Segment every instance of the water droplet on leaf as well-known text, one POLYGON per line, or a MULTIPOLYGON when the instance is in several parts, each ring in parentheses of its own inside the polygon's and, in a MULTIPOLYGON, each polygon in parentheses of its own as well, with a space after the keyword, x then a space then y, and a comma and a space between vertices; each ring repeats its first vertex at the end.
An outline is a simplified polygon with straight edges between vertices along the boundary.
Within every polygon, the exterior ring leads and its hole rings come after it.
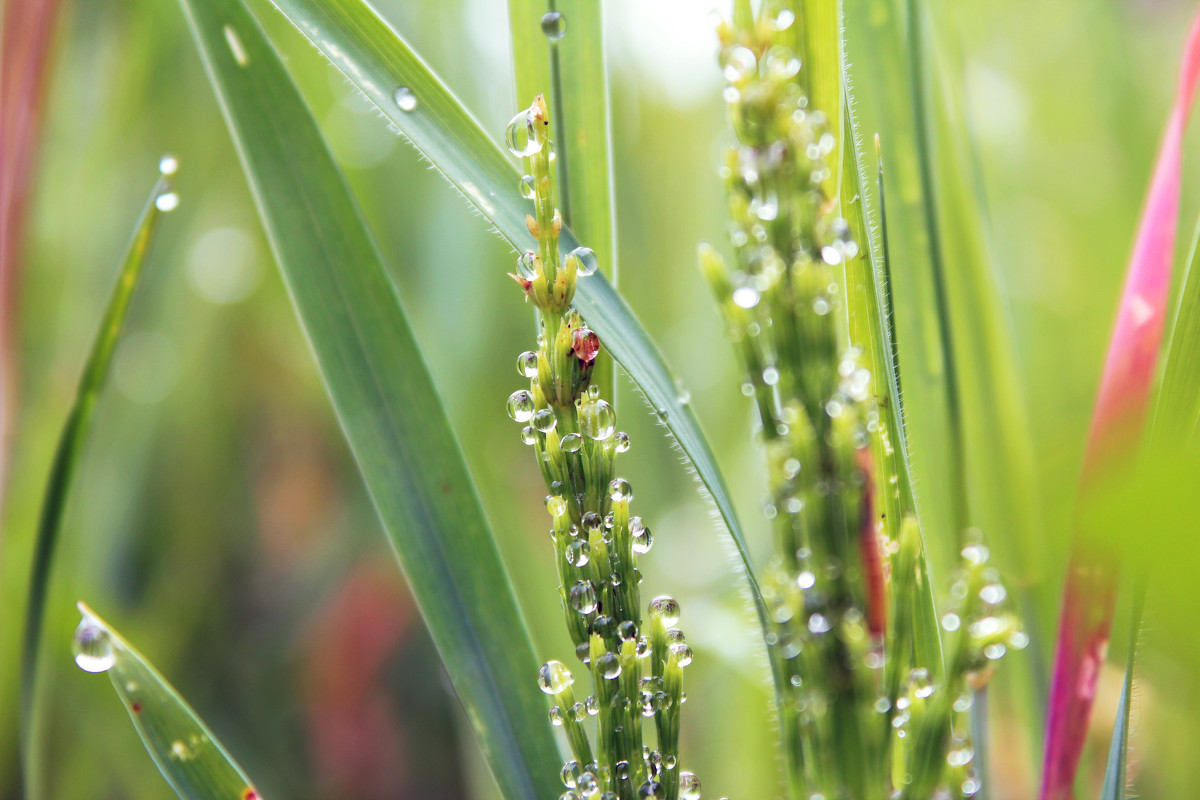
POLYGON ((418 104, 416 96, 410 88, 402 86, 396 89, 393 96, 394 102, 401 111, 408 112, 415 110, 418 104))

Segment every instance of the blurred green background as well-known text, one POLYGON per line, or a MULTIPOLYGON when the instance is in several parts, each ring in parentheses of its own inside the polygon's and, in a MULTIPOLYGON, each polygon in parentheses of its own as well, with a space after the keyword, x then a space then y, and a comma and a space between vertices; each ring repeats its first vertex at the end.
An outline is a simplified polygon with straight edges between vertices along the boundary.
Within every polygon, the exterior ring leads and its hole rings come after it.
MULTIPOLYGON (((122 343, 70 510, 53 587, 46 650, 48 797, 66 799, 169 797, 106 681, 74 669, 68 649, 76 599, 85 599, 140 647, 191 701, 270 798, 485 798, 494 792, 355 471, 267 249, 222 120, 178 6, 161 0, 66 3, 57 41, 19 301, 20 399, 0 544, 0 798, 16 798, 16 657, 35 519, 52 452, 117 261, 164 151, 179 155, 181 207, 165 220, 122 343)), ((1035 452, 1044 549, 1006 567, 1037 601, 1030 627, 1048 650, 1074 493, 1094 391, 1143 194, 1174 87, 1176 65, 1192 3, 1173 0, 960 2, 932 2, 954 80, 961 80, 987 191, 992 246, 1015 336, 1035 452)), ((518 382, 514 356, 532 344, 531 314, 509 283, 507 249, 265 2, 251 3, 288 60, 355 190, 397 280, 495 527, 541 659, 568 656, 546 536, 540 476, 501 407, 518 382)), ((693 262, 696 242, 724 238, 724 201, 714 167, 728 139, 708 3, 607 1, 622 291, 686 384, 730 484, 760 562, 768 553, 759 455, 749 441, 751 416, 722 326, 693 262)), ((701 775, 707 797, 770 798, 777 787, 765 668, 737 577, 692 480, 639 398, 625 383, 619 413, 635 447, 622 462, 657 544, 643 564, 647 592, 675 594, 696 659, 687 676, 683 766, 701 775)), ((503 0, 378 0, 378 6, 497 137, 521 101, 513 95, 503 0)), ((1195 648, 1162 642, 1155 619, 1193 616, 1197 608, 1165 608, 1151 597, 1132 766, 1144 796, 1187 796, 1199 731, 1195 648)), ((1028 711, 1048 673, 1048 653, 1033 649, 1006 659, 992 688, 994 798, 1030 797, 1037 779, 1040 723, 1028 711)), ((1102 770, 1127 641, 1119 613, 1110 675, 1102 678, 1088 782, 1102 770)), ((1200 135, 1188 139, 1180 249, 1184 252, 1200 200, 1200 135)), ((1195 549, 1176 556, 1186 566, 1197 564, 1195 549)))

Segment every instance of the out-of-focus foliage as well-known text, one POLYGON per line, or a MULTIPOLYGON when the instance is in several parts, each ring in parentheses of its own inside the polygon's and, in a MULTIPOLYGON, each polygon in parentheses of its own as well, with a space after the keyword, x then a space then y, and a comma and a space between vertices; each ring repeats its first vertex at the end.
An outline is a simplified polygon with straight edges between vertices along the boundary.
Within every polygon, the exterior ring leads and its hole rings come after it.
MULTIPOLYGON (((46 628, 47 749, 53 798, 162 797, 165 789, 108 687, 73 668, 68 649, 76 598, 88 596, 148 652, 270 797, 467 797, 492 791, 355 471, 268 252, 226 131, 177 5, 158 0, 68 4, 58 42, 20 300, 20 401, 0 550, 0 798, 16 798, 16 645, 38 500, 86 346, 144 186, 164 150, 179 154, 181 207, 164 225, 116 362, 66 529, 46 628)), ((1026 576, 1037 602, 1028 626, 1035 643, 1050 643, 1065 543, 1091 405, 1191 3, 1167 0, 958 3, 930 2, 948 68, 961 83, 986 189, 990 243, 1014 330, 1033 443, 1042 536, 1014 558, 1044 567, 1026 576)), ((289 59, 400 285, 494 527, 540 653, 566 652, 535 469, 501 408, 515 352, 529 337, 528 310, 506 300, 508 251, 263 1, 250 4, 289 59)), ((697 240, 722 241, 725 203, 713 168, 728 134, 706 4, 608 2, 621 288, 685 382, 735 496, 759 564, 770 544, 759 515, 760 459, 746 440, 751 408, 737 390, 737 370, 693 259, 697 240)), ((696 660, 690 668, 684 758, 703 772, 706 796, 769 797, 777 777, 763 666, 753 661, 755 629, 701 501, 655 423, 622 383, 623 421, 639 454, 629 468, 646 516, 659 520, 646 579, 681 600, 696 660)), ((1109 495, 1108 515, 1152 578, 1132 731, 1137 757, 1129 768, 1144 796, 1183 796, 1194 783, 1200 647, 1194 530, 1195 465, 1165 457, 1109 495)), ((512 86, 505 5, 497 0, 380 0, 378 7, 418 48, 491 132, 501 132, 518 102, 512 86)), ((993 798, 1027 797, 1035 784, 1040 732, 1025 711, 1037 704, 1049 657, 1033 648, 1014 656, 991 686, 993 798)), ((1092 797, 1099 788, 1121 685, 1126 642, 1119 637, 1102 683, 1084 774, 1092 797)), ((1200 209, 1200 135, 1185 142, 1184 226, 1200 209)))

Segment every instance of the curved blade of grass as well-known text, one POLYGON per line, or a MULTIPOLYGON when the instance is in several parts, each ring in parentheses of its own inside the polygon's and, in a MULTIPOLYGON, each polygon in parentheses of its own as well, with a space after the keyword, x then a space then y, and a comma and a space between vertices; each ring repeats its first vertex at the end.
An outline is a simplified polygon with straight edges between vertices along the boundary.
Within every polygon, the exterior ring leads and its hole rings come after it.
POLYGON ((83 617, 81 624, 106 662, 111 654, 111 665, 106 671, 138 734, 159 771, 178 796, 184 800, 262 800, 247 776, 194 711, 148 660, 85 604, 80 602, 78 607, 83 617))
POLYGON ((560 760, 535 680, 537 664, 507 576, 443 406, 410 329, 397 293, 347 186, 298 91, 264 34, 239 0, 181 0, 241 160, 271 246, 344 433, 446 669, 470 719, 503 795, 510 800, 557 797, 560 760))
MULTIPOLYGON (((340 71, 344 73, 515 249, 524 250, 536 246, 523 221, 532 206, 518 194, 519 175, 513 163, 403 39, 364 0, 270 0, 340 71), (393 96, 397 87, 409 88, 418 101, 411 111, 401 110, 393 96)), ((732 499, 690 405, 681 400, 676 380, 652 340, 609 281, 599 272, 580 281, 574 304, 616 360, 645 395, 680 446, 719 511, 737 548, 759 616, 765 620, 766 609, 732 499)), ((565 227, 559 240, 565 251, 579 245, 574 233, 565 227)))
MULTIPOLYGON (((1156 373, 1168 299, 1181 188, 1183 138, 1200 80, 1200 17, 1194 17, 1181 62, 1174 105, 1170 113, 1130 259, 1129 267, 1092 417, 1081 482, 1081 508, 1102 491, 1100 479, 1128 461, 1141 436, 1156 373)), ((1083 525, 1076 514, 1061 608, 1047 723, 1041 798, 1045 800, 1069 800, 1084 745, 1098 677, 1108 643, 1116 597, 1120 565, 1100 544, 1101 534, 1094 521, 1083 525)))
MULTIPOLYGON (((508 4, 517 92, 517 106, 522 106, 539 93, 547 94, 551 102, 556 158, 552 166, 557 173, 558 194, 564 219, 579 240, 595 251, 601 270, 616 287, 618 275, 611 144, 610 100, 603 34, 602 4, 591 0, 509 0, 508 4), (560 13, 564 31, 558 39, 544 32, 541 24, 545 13, 560 13)), ((605 397, 616 398, 615 371, 609 358, 601 358, 596 364, 592 381, 604 387, 605 397)))
POLYGON ((1156 436, 1170 438, 1181 437, 1185 441, 1193 439, 1200 419, 1200 221, 1198 219, 1175 312, 1174 324, 1165 348, 1166 352, 1154 423, 1156 436))
POLYGON ((1100 800, 1125 800, 1127 791, 1128 740, 1132 701, 1135 660, 1145 596, 1145 585, 1140 582, 1135 589, 1134 607, 1131 615, 1129 648, 1123 685, 1119 701, 1116 723, 1113 731, 1100 800))
POLYGON ((131 300, 141 274, 152 239, 162 213, 155 201, 166 189, 166 179, 160 177, 138 219, 91 346, 76 392, 76 396, 60 436, 40 511, 27 598, 22 658, 21 714, 27 779, 35 782, 38 771, 35 715, 39 656, 47 595, 57 545, 74 478, 85 446, 100 394, 104 386, 131 300))

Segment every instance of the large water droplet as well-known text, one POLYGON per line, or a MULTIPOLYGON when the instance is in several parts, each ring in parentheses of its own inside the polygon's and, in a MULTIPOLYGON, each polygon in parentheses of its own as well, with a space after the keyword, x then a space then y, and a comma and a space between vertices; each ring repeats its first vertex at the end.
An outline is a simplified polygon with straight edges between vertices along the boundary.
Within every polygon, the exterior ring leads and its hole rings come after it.
POLYGON ((538 356, 536 352, 532 351, 525 351, 518 356, 517 363, 517 370, 520 375, 527 378, 536 378, 538 373, 538 356))
POLYGON ((578 262, 576 269, 579 276, 589 276, 595 273, 598 268, 598 259, 591 248, 581 246, 574 249, 568 254, 568 258, 575 258, 578 262))
POLYGON ((516 422, 525 423, 532 419, 534 411, 534 401, 530 392, 526 390, 517 390, 509 396, 506 407, 508 415, 516 422))
POLYGON ((679 777, 679 794, 680 800, 700 800, 701 796, 701 782, 693 773, 686 771, 682 771, 679 777))
POLYGON ((618 657, 615 653, 607 652, 600 655, 596 660, 595 667, 603 678, 609 680, 613 680, 619 677, 621 673, 621 664, 618 657))
POLYGON ((544 693, 554 695, 564 691, 573 684, 573 677, 569 670, 560 661, 552 660, 545 663, 539 670, 538 679, 539 686, 544 693))
POLYGON ((660 617, 665 627, 670 628, 678 623, 680 615, 680 608, 678 603, 673 597, 666 595, 662 595, 653 599, 649 605, 650 614, 660 617))
POLYGON ((624 432, 615 433, 616 453, 623 453, 628 451, 630 447, 630 440, 628 434, 624 432))
POLYGON ((531 175, 525 174, 520 181, 519 189, 521 196, 532 201, 536 196, 535 178, 531 175))
POLYGON ((418 104, 417 98, 413 91, 407 87, 401 86, 396 89, 393 96, 394 102, 401 111, 408 112, 415 110, 418 104))
POLYGON ((582 540, 573 540, 567 547, 565 552, 566 560, 572 565, 576 567, 584 567, 589 563, 590 557, 590 549, 588 543, 582 540))
POLYGON ((565 452, 570 453, 575 453, 580 451, 582 447, 582 437, 577 433, 569 433, 562 437, 560 444, 561 449, 565 452))
POLYGON ((527 280, 534 280, 537 276, 537 266, 540 259, 535 253, 528 251, 520 256, 517 261, 517 271, 520 276, 527 280))
POLYGON ((548 433, 556 428, 557 422, 557 418, 554 412, 548 408, 543 408, 536 411, 533 417, 533 426, 543 433, 548 433))
POLYGON ((615 415, 609 403, 603 400, 598 400, 588 404, 581 409, 581 424, 585 435, 594 440, 603 441, 611 437, 615 430, 615 415))
POLYGON ((593 614, 597 607, 597 599, 595 589, 590 580, 579 580, 571 589, 569 593, 569 603, 574 610, 583 615, 593 614))
POLYGON ((536 133, 534 116, 530 109, 525 109, 514 116, 506 128, 505 137, 506 145, 513 155, 522 158, 528 158, 540 152, 543 146, 536 133))
POLYGON ((741 286, 734 290, 732 294, 732 299, 734 304, 742 308, 749 309, 754 308, 759 303, 760 295, 756 289, 750 286, 741 286))
POLYGON ((107 672, 114 665, 115 659, 109 634, 89 615, 84 614, 74 633, 73 648, 76 664, 85 671, 93 673, 107 672))
POLYGON ((623 501, 628 502, 633 499, 633 495, 631 487, 628 481, 622 478, 615 478, 610 482, 609 489, 609 496, 615 502, 623 501))
POLYGON ((653 544, 653 536, 648 528, 643 527, 633 533, 632 540, 632 549, 635 554, 645 554, 649 552, 653 544))
POLYGON ((558 517, 564 515, 567 511, 567 502, 561 496, 555 495, 546 496, 545 504, 548 512, 552 517, 558 517))
POLYGON ((541 19, 541 28, 544 34, 552 41, 556 41, 562 38, 566 31, 566 20, 562 13, 556 11, 552 11, 543 15, 541 19))

